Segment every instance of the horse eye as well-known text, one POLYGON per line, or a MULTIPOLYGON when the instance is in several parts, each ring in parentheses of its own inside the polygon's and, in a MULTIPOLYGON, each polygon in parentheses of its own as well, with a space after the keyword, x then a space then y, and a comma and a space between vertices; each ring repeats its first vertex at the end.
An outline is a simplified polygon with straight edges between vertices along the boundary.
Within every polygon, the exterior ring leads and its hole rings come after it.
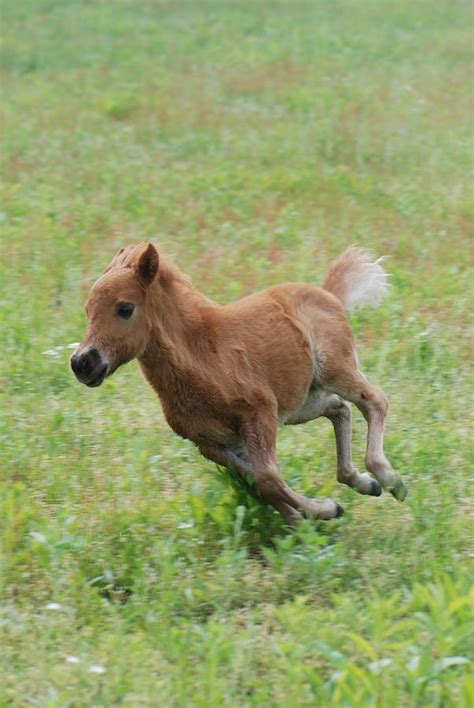
POLYGON ((132 303, 119 303, 116 311, 118 316, 123 319, 129 319, 132 315, 134 311, 135 307, 132 303))

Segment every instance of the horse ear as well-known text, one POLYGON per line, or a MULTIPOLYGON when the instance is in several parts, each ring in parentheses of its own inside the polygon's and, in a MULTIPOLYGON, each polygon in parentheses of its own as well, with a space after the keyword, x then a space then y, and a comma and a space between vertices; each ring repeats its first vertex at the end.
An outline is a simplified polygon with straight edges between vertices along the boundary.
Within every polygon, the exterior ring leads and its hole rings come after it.
POLYGON ((149 285, 154 279, 158 271, 159 261, 159 255, 154 245, 149 242, 139 258, 137 268, 137 272, 140 279, 144 285, 149 285))

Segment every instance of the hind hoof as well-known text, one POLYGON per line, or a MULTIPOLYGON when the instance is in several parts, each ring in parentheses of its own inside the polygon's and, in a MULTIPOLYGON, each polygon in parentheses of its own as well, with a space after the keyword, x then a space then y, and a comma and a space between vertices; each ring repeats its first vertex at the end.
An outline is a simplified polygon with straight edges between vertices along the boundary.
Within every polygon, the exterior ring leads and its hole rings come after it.
POLYGON ((380 484, 375 480, 371 480, 369 495, 373 496, 378 497, 382 495, 382 488, 380 484))
POLYGON ((403 502, 408 494, 408 490, 400 478, 395 482, 393 487, 389 491, 399 502, 403 502))

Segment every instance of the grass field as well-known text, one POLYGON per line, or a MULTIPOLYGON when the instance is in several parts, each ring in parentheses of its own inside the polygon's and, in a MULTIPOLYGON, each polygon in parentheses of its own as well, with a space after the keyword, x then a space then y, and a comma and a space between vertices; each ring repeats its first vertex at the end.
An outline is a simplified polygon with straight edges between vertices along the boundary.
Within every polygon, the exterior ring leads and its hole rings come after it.
MULTIPOLYGON (((470 429, 469 243, 472 232, 472 104, 470 100, 472 9, 468 2, 377 0, 260 1, 4 0, 2 14, 3 171, 2 194, 0 505, 2 532, 1 706, 474 706, 474 688, 468 663, 473 648, 470 429), (341 519, 326 523, 304 522, 296 533, 288 532, 279 516, 248 498, 166 426, 158 403, 133 362, 94 391, 76 383, 69 369, 70 344, 79 341, 85 322, 82 307, 89 287, 120 246, 143 239, 155 240, 208 295, 223 302, 285 279, 319 283, 330 260, 352 242, 386 254, 393 288, 382 307, 352 316, 363 371, 386 391, 391 403, 386 446, 388 455, 407 483, 411 494, 402 506, 387 493, 378 499, 363 497, 336 483, 334 434, 327 420, 281 431, 278 450, 284 475, 299 492, 338 499, 347 511, 341 519)), ((362 465, 366 425, 358 414, 354 418, 354 457, 362 465)))

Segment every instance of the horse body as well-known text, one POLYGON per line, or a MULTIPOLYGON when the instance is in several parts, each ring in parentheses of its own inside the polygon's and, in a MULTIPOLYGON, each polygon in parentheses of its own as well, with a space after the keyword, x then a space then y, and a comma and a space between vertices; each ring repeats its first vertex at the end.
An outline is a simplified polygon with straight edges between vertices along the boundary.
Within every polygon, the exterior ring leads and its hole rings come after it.
POLYGON ((332 499, 318 500, 303 498, 288 487, 278 471, 275 448, 277 426, 305 422, 325 414, 334 424, 338 457, 338 479, 364 494, 379 495, 382 487, 388 487, 397 498, 403 498, 407 491, 383 454, 383 427, 388 403, 383 393, 369 384, 358 369, 354 339, 343 307, 375 300, 384 293, 384 273, 379 263, 372 261, 363 249, 350 248, 333 264, 322 287, 292 282, 264 290, 222 307, 201 294, 150 244, 122 250, 92 289, 87 305, 89 323, 80 346, 70 361, 78 379, 90 386, 100 385, 105 377, 136 356, 145 377, 159 396, 167 422, 177 434, 194 442, 207 458, 245 474, 253 473, 262 498, 277 508, 291 525, 305 515, 328 519, 343 512, 332 499), (369 426, 366 466, 376 479, 358 472, 352 463, 350 448, 350 407, 347 401, 355 402, 366 418, 369 426))
MULTIPOLYGON (((168 424, 177 434, 198 444, 204 442, 233 445, 239 437, 239 421, 243 407, 259 407, 259 399, 265 399, 275 412, 280 425, 300 418, 318 392, 321 399, 322 388, 318 380, 319 363, 317 352, 324 348, 318 344, 318 331, 323 342, 325 325, 330 330, 330 314, 343 313, 341 303, 317 286, 288 284, 254 294, 227 306, 194 303, 192 338, 182 339, 165 351, 158 345, 165 338, 159 328, 150 338, 150 345, 139 359, 145 377, 159 395, 168 424), (319 328, 310 327, 311 318, 319 322, 319 328), (307 310, 313 307, 312 317, 307 310)), ((351 334, 338 327, 338 336, 351 334)), ((175 296, 173 303, 179 302, 179 297, 175 296)), ((177 318, 181 311, 178 305, 177 318)))

